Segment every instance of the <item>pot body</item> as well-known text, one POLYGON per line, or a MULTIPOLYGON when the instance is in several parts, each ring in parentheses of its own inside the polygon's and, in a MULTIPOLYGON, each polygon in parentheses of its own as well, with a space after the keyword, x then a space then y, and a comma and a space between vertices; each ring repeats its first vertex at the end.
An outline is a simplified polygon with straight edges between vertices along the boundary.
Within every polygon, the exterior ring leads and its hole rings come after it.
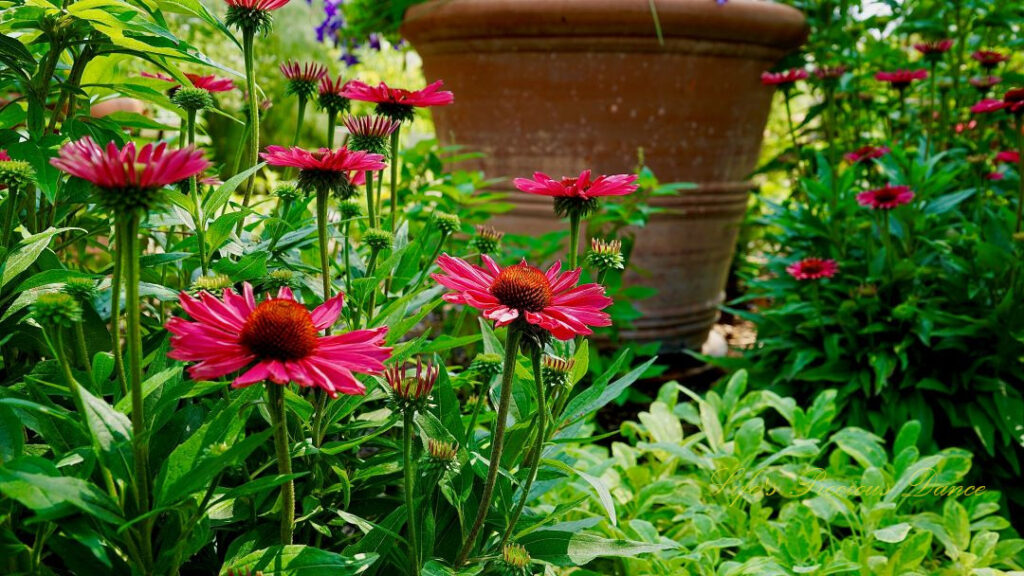
POLYGON ((498 218, 495 226, 515 234, 541 233, 566 226, 554 218, 551 199, 515 192, 510 180, 542 171, 554 177, 577 175, 585 168, 601 174, 634 171, 640 155, 662 182, 691 182, 699 185, 676 196, 651 199, 662 210, 636 236, 627 282, 656 287, 657 295, 635 303, 643 315, 623 336, 643 341, 660 340, 669 348, 700 346, 716 318, 751 185, 747 179, 757 161, 773 91, 760 83, 760 75, 806 39, 807 27, 800 11, 768 1, 732 0, 721 6, 713 0, 656 0, 655 5, 664 40, 660 42, 648 0, 432 0, 408 10, 402 31, 421 55, 427 80, 443 79, 456 96, 455 105, 432 109, 438 135, 443 144, 458 144, 486 154, 476 165, 491 177, 503 177, 517 209, 498 218))

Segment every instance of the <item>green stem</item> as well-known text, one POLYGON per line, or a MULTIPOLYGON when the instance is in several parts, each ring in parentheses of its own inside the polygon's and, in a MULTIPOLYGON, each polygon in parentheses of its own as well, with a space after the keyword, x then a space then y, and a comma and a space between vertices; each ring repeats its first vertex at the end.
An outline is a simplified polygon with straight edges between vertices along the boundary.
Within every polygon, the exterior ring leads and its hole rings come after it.
POLYGON ((121 398, 126 397, 129 393, 126 373, 124 368, 123 347, 123 339, 121 327, 121 295, 123 282, 124 256, 122 248, 125 244, 124 231, 120 224, 115 224, 115 246, 111 285, 111 334, 116 376, 120 384, 121 398))
POLYGON ((418 529, 418 518, 415 512, 415 483, 416 469, 412 455, 413 449, 413 417, 415 412, 411 409, 406 409, 404 415, 403 438, 403 456, 404 462, 405 500, 407 515, 407 524, 409 531, 411 565, 413 576, 418 575, 420 571, 420 563, 418 529))
POLYGON ((325 303, 331 296, 331 272, 328 248, 327 219, 327 211, 329 195, 327 188, 319 188, 316 194, 317 224, 318 234, 320 245, 320 259, 322 279, 323 297, 325 303))
MULTIPOLYGON (((377 285, 376 281, 370 290, 367 312, 367 327, 371 327, 376 305, 377 289, 377 285)), ((367 265, 366 274, 366 278, 372 277, 375 271, 378 256, 380 251, 376 248, 371 248, 371 254, 367 265)))
POLYGON ((467 438, 471 445, 475 443, 473 431, 475 427, 481 409, 486 400, 487 395, 489 392, 491 378, 486 381, 481 383, 480 389, 478 391, 477 401, 474 405, 468 426, 466 430, 467 438))
POLYGON ((89 374, 92 375, 92 368, 85 336, 84 327, 82 321, 75 324, 75 330, 76 344, 78 352, 82 357, 84 367, 89 374))
POLYGON ((1024 132, 1021 131, 1024 129, 1024 117, 1019 114, 1016 117, 1017 147, 1019 155, 1018 168, 1018 174, 1019 188, 1015 230, 1019 234, 1022 228, 1022 217, 1024 217, 1024 132))
POLYGON ((570 271, 576 269, 578 265, 579 237, 580 231, 580 215, 573 212, 570 216, 570 230, 568 267, 570 271))
POLYGON ((391 176, 390 187, 390 196, 391 211, 390 220, 390 230, 393 235, 396 230, 398 207, 397 187, 398 181, 399 141, 401 125, 391 134, 391 153, 390 172, 391 176))
POLYGON ((797 139, 796 130, 791 109, 791 100, 788 88, 784 93, 784 100, 790 136, 793 148, 797 158, 796 163, 798 177, 804 174, 803 161, 803 155, 797 139))
MULTIPOLYGON (((126 305, 128 379, 132 410, 131 415, 135 480, 138 492, 138 514, 149 513, 148 434, 145 427, 142 364, 143 355, 141 329, 141 302, 139 294, 140 275, 139 256, 139 247, 140 215, 137 213, 119 214, 118 219, 122 221, 123 243, 120 247, 124 261, 126 305)), ((143 523, 143 529, 140 535, 144 557, 148 562, 152 562, 152 520, 148 520, 143 523)))
POLYGON ((328 111, 327 148, 333 149, 334 142, 337 117, 335 111, 328 111))
MULTIPOLYGON (((290 475, 292 471, 288 437, 286 408, 284 398, 284 386, 272 383, 267 383, 269 409, 274 436, 275 448, 279 475, 290 475)), ((295 489, 293 480, 289 480, 281 486, 281 493, 282 509, 280 521, 280 532, 281 544, 286 546, 292 544, 293 530, 295 515, 295 489)))
POLYGON ((499 406, 492 433, 490 461, 487 476, 474 522, 455 561, 455 568, 460 567, 466 562, 486 519, 492 501, 494 488, 500 468, 504 444, 505 431, 511 399, 517 355, 522 333, 512 324, 509 328, 505 351, 499 406))
POLYGON ((302 128, 304 123, 304 119, 307 103, 307 98, 303 96, 299 96, 296 126, 292 141, 292 146, 296 146, 299 140, 302 128))
POLYGON ((538 405, 537 409, 536 430, 537 434, 533 448, 529 474, 523 488, 522 495, 511 517, 501 542, 497 548, 501 549, 509 539, 524 508, 539 469, 545 437, 547 417, 547 410, 542 372, 541 348, 535 345, 531 349, 531 355, 538 405))
MULTIPOLYGON (((190 196, 194 206, 193 217, 194 221, 198 253, 203 276, 207 276, 209 272, 208 263, 206 252, 205 227, 205 218, 201 200, 198 190, 198 177, 194 175, 189 178, 189 184, 190 196)), ((193 109, 187 110, 187 127, 188 145, 194 146, 195 142, 195 128, 197 111, 193 109)))
POLYGON ((4 216, 3 227, 0 231, 0 246, 6 250, 10 247, 10 242, 14 226, 14 216, 17 211, 17 207, 19 193, 19 189, 15 187, 11 187, 8 196, 4 216))
POLYGON ((351 292, 352 288, 350 254, 350 243, 349 239, 350 223, 348 220, 342 224, 343 243, 344 272, 345 276, 345 289, 347 292, 351 292))
MULTIPOLYGON (((254 45, 255 29, 245 28, 243 32, 243 54, 245 62, 246 81, 247 85, 249 114, 247 126, 249 134, 250 167, 258 164, 259 160, 260 119, 259 104, 256 89, 254 62, 254 45)), ((243 212, 248 208, 255 184, 255 171, 247 180, 242 204, 243 212)), ((244 216, 240 219, 236 230, 236 234, 241 234, 245 220, 244 216)))
POLYGON ((373 171, 367 170, 365 173, 366 197, 367 201, 368 219, 370 228, 376 228, 377 224, 375 212, 375 205, 373 189, 373 171))

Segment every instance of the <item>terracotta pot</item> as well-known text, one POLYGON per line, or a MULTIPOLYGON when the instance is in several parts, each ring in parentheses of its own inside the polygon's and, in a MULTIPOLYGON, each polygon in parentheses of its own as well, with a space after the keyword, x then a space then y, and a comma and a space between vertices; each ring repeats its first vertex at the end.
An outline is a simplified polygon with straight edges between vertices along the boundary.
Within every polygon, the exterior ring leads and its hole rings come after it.
MULTIPOLYGON (((712 0, 659 0, 655 3, 665 42, 660 45, 648 0, 433 0, 409 9, 401 32, 421 54, 427 80, 443 79, 456 96, 456 105, 433 110, 437 133, 444 144, 457 143, 487 154, 478 164, 491 177, 519 177, 542 171, 556 177, 591 168, 596 174, 634 171, 639 152, 662 182, 695 182, 699 188, 653 202, 666 210, 637 233, 629 282, 656 287, 658 295, 637 303, 643 315, 626 337, 664 342, 667 348, 701 345, 716 318, 751 184, 747 179, 757 161, 773 91, 760 84, 759 75, 804 41, 808 30, 802 13, 790 7, 756 0, 731 0, 723 6, 712 0)), ((519 234, 549 231, 563 226, 553 217, 550 199, 515 193, 516 210, 498 219, 497 227, 519 234)))

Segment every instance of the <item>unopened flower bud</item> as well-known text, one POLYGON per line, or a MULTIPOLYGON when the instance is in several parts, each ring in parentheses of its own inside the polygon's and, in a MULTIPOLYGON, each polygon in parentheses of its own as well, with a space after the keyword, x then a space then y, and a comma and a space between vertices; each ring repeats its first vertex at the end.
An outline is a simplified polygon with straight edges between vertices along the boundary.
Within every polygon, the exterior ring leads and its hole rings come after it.
POLYGON ((349 220, 360 217, 362 213, 362 203, 355 200, 347 200, 339 203, 338 207, 342 220, 349 220))
POLYGON ((384 377, 391 390, 391 401, 394 409, 404 412, 408 410, 419 411, 424 407, 429 398, 439 374, 439 368, 431 363, 418 360, 414 373, 410 375, 406 365, 394 365, 384 370, 384 377))
POLYGON ((82 308, 72 295, 61 292, 41 294, 31 306, 32 316, 42 325, 48 327, 62 327, 67 328, 82 320, 82 308))
POLYGON ((436 211, 432 216, 434 223, 443 234, 448 235, 455 233, 461 229, 461 221, 457 215, 436 211))
POLYGON ((530 566, 532 561, 530 556, 526 549, 522 546, 517 544, 506 544, 502 551, 502 558, 501 563, 505 576, 531 576, 530 566))
POLYGON ((378 251, 388 249, 392 246, 393 240, 393 235, 389 232, 385 230, 377 228, 372 228, 365 232, 363 240, 372 249, 378 251))
POLYGON ((283 184, 276 187, 273 193, 284 202, 291 202, 302 198, 306 195, 293 184, 283 184))
POLYGON ((0 161, 0 189, 5 188, 10 188, 14 190, 21 190, 27 187, 33 183, 35 176, 35 171, 28 162, 17 160, 0 161))
POLYGON ((597 269, 602 271, 611 269, 622 270, 624 267, 624 258, 621 252, 621 241, 617 240, 611 240, 607 241, 597 238, 593 238, 591 242, 591 248, 587 254, 587 260, 590 265, 597 269))
POLYGON ((570 378, 576 362, 572 359, 566 360, 552 356, 544 356, 542 364, 542 374, 544 382, 550 387, 553 388, 564 386, 570 382, 570 378))
POLYGON ((212 108, 214 103, 212 95, 206 90, 201 88, 187 87, 182 87, 175 91, 171 98, 173 103, 184 110, 189 111, 198 111, 208 108, 212 108))
POLYGON ((482 254, 495 253, 504 234, 489 226, 476 225, 476 236, 472 239, 470 244, 482 254))
POLYGON ((233 286, 233 283, 227 275, 221 274, 217 274, 209 276, 199 276, 193 282, 190 288, 190 292, 195 295, 201 292, 217 293, 233 286))
POLYGON ((486 382, 501 373, 503 364, 503 359, 501 355, 494 353, 483 353, 476 356, 469 366, 469 370, 479 375, 486 382))
POLYGON ((70 278, 65 284, 62 290, 63 292, 72 296, 77 302, 82 303, 91 302, 97 294, 98 290, 95 281, 89 278, 70 278))

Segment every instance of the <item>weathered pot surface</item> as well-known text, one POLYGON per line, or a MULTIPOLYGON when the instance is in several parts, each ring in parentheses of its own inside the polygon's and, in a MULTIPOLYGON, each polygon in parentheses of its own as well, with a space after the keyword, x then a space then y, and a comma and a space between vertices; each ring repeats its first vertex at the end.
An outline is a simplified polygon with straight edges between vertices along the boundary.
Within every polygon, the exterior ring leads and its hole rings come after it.
MULTIPOLYGON (((427 80, 442 79, 456 95, 456 105, 433 111, 438 134, 444 144, 457 143, 486 154, 476 165, 492 177, 527 177, 538 170, 556 177, 591 169, 597 174, 634 171, 639 153, 661 181, 695 182, 698 188, 651 202, 665 211, 654 216, 646 228, 638 231, 627 281, 657 287, 658 295, 636 303, 643 315, 623 336, 644 340, 662 340, 668 347, 699 346, 716 317, 750 187, 747 178, 757 161, 773 90, 760 84, 759 75, 804 41, 808 30, 803 15, 792 7, 754 0, 732 0, 721 6, 713 0, 657 0, 655 4, 664 42, 659 42, 649 0, 434 0, 409 9, 402 31, 422 56, 427 80)), ((544 232, 563 226, 553 217, 550 199, 515 193, 516 210, 498 219, 497 226, 516 234, 544 232)))

